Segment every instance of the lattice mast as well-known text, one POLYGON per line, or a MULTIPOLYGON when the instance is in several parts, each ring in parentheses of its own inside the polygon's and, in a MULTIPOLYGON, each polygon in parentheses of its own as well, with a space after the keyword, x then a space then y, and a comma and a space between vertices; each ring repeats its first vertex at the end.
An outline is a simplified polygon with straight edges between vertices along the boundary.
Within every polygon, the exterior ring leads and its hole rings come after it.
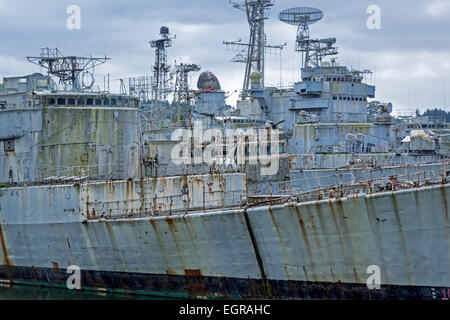
MULTIPOLYGON (((248 20, 250 31, 249 43, 241 43, 240 41, 228 42, 224 42, 224 44, 236 46, 244 46, 248 47, 247 57, 240 56, 240 59, 234 60, 237 62, 245 62, 246 64, 244 80, 241 96, 247 96, 250 88, 250 74, 254 71, 260 72, 262 76, 262 86, 264 86, 264 61, 265 57, 266 37, 264 29, 264 23, 268 16, 269 8, 273 6, 273 0, 244 0, 238 3, 231 0, 229 0, 234 7, 245 12, 248 20)), ((272 46, 277 48, 280 46, 272 46)))
POLYGON ((133 77, 128 79, 129 89, 130 96, 131 95, 133 95, 140 98, 139 99, 143 102, 147 102, 150 98, 152 93, 152 84, 153 78, 149 76, 140 76, 138 77, 133 77))
POLYGON ((185 64, 181 63, 181 64, 176 66, 176 80, 175 85, 174 100, 180 104, 188 104, 190 99, 189 85, 188 81, 188 77, 189 73, 194 72, 200 71, 200 67, 196 64, 185 64))
POLYGON ((150 41, 151 48, 155 48, 155 63, 153 69, 154 72, 152 88, 152 95, 154 100, 161 101, 166 101, 167 97, 170 92, 170 87, 168 83, 169 79, 170 66, 167 61, 167 48, 172 47, 172 41, 177 36, 171 37, 169 32, 169 28, 163 25, 160 29, 160 39, 150 41))
MULTIPOLYGON (((172 117, 172 120, 179 121, 182 119, 182 106, 189 106, 192 98, 191 93, 189 89, 189 73, 196 72, 200 70, 200 66, 196 64, 182 64, 176 65, 176 70, 175 72, 176 76, 174 96, 174 99, 176 110, 174 110, 175 114, 175 118, 172 117)), ((190 126, 192 127, 192 104, 188 110, 190 126)))

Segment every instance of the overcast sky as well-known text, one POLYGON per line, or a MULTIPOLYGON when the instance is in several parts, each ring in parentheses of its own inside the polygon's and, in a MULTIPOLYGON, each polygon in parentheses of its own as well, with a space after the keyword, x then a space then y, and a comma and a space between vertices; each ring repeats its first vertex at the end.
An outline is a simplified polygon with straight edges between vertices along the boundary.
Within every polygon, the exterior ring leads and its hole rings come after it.
MULTIPOLYGON (((98 84, 106 73, 111 73, 111 79, 150 74, 155 55, 148 44, 148 40, 157 39, 160 26, 167 25, 176 37, 168 55, 172 65, 174 60, 199 64, 203 71, 211 71, 217 75, 224 90, 232 92, 242 86, 244 65, 229 62, 235 54, 221 43, 225 40, 248 39, 248 26, 244 13, 232 7, 227 0, 88 0, 0 0, 0 27, 1 33, 0 76, 11 76, 43 71, 25 60, 26 56, 39 55, 41 47, 57 47, 66 55, 107 55, 113 59, 96 70, 98 84), (67 9, 71 5, 78 5, 81 10, 81 30, 71 30, 66 27, 67 9)), ((296 28, 278 21, 277 16, 282 9, 299 6, 311 6, 323 10, 325 15, 323 20, 311 26, 311 37, 336 37, 339 50, 338 62, 343 65, 363 69, 371 69, 374 73, 371 81, 377 85, 377 98, 382 101, 391 101, 396 109, 438 107, 450 106, 450 0, 304 0, 274 0, 275 4, 266 23, 267 42, 274 45, 288 43, 280 56, 268 54, 266 65, 266 84, 291 83, 299 79, 300 58, 294 51, 296 28), (369 16, 366 12, 368 5, 378 5, 381 9, 381 30, 368 30, 366 23, 369 16)), ((192 80, 192 85, 196 83, 197 73, 192 80)), ((236 94, 228 101, 233 104, 236 94)))

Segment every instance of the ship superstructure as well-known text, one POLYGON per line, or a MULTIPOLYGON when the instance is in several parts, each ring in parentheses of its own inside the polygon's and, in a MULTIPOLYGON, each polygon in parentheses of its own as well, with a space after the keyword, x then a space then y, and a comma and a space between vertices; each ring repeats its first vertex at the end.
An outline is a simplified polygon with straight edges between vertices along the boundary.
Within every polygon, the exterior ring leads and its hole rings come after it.
POLYGON ((97 179, 136 177, 139 165, 139 152, 140 145, 138 109, 138 99, 132 96, 114 94, 92 90, 93 82, 92 74, 88 72, 88 64, 96 61, 89 58, 63 57, 57 49, 44 51, 57 53, 57 55, 41 55, 41 60, 30 59, 42 66, 46 65, 49 69, 49 75, 36 74, 22 77, 4 78, 0 94, 2 102, 0 117, 2 123, 0 137, 4 145, 0 159, 1 166, 0 179, 1 183, 8 184, 39 183, 51 180, 97 179), (61 82, 56 83, 50 75, 56 75, 61 82), (86 80, 89 76, 91 83, 86 87, 86 80), (90 61, 83 66, 80 61, 90 61))

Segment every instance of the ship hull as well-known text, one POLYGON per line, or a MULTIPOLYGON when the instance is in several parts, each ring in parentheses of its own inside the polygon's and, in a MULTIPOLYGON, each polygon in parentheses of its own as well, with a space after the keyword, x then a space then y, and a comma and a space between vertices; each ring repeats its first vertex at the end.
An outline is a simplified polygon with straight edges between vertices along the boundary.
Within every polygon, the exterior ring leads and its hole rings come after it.
MULTIPOLYGON (((5 203, 1 202, 1 233, 0 278, 3 284, 27 284, 65 287, 70 274, 66 272, 68 266, 79 265, 81 272, 81 287, 85 289, 185 298, 213 298, 252 299, 256 298, 311 299, 444 299, 450 283, 450 252, 449 211, 450 185, 436 185, 426 187, 367 195, 363 194, 339 199, 231 210, 215 210, 172 216, 135 218, 79 220, 73 212, 48 212, 38 209, 22 213, 23 206, 18 206, 15 212, 5 211, 5 203), (366 284, 369 277, 368 268, 375 265, 380 269, 381 289, 369 289, 366 284)), ((20 197, 20 193, 9 191, 3 194, 2 201, 9 195, 20 197)), ((55 193, 45 191, 57 200, 55 193)))
MULTIPOLYGON (((440 300, 448 298, 448 288, 442 287, 391 285, 381 285, 380 290, 369 290, 366 284, 357 283, 269 280, 265 283, 260 279, 246 279, 223 277, 207 277, 199 275, 179 275, 126 273, 89 270, 81 271, 81 283, 85 284, 83 290, 96 291, 100 294, 113 293, 138 295, 174 299, 233 299, 237 300, 258 299, 267 300, 272 299, 329 300, 440 300), (267 293, 267 288, 271 289, 267 293)), ((64 270, 56 270, 52 268, 14 267, 1 266, 0 269, 2 286, 11 287, 17 285, 50 287, 55 288, 67 288, 67 276, 64 270)))

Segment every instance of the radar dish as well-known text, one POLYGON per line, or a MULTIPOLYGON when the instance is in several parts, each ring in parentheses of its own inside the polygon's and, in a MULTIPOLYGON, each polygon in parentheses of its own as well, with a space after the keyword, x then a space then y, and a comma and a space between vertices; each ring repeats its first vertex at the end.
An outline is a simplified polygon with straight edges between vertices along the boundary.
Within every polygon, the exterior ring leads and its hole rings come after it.
POLYGON ((321 10, 313 8, 307 7, 298 7, 286 9, 280 12, 278 16, 279 20, 288 24, 298 26, 303 26, 310 25, 317 22, 323 18, 324 14, 321 10))

